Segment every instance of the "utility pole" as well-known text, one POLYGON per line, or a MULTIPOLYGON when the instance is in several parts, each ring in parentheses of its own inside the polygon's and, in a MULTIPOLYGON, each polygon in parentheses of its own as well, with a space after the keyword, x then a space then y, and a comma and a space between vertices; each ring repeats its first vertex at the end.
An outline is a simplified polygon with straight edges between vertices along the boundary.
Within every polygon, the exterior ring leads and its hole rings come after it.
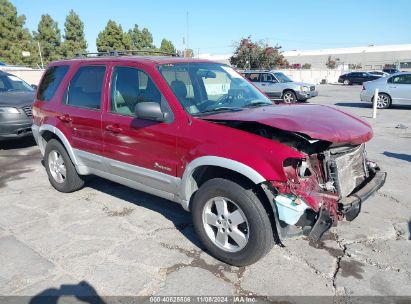
POLYGON ((42 56, 41 49, 39 41, 37 41, 39 52, 41 62, 41 66, 43 70, 44 68, 44 66, 42 56))

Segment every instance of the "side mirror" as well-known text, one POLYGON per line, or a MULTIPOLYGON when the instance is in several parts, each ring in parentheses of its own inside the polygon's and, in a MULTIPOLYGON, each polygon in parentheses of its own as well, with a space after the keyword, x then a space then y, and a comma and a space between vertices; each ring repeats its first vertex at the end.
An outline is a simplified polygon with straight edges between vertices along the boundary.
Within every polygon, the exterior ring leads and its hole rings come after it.
POLYGON ((159 121, 161 122, 165 120, 165 116, 163 112, 162 111, 160 104, 156 102, 139 102, 135 107, 135 114, 137 118, 155 121, 159 121))
POLYGON ((38 86, 34 84, 31 84, 31 87, 35 90, 37 90, 38 86))

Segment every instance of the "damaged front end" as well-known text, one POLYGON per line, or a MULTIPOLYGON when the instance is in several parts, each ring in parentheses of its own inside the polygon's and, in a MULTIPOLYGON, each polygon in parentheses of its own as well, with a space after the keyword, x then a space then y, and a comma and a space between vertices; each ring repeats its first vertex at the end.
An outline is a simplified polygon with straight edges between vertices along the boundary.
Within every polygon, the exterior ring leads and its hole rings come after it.
POLYGON ((341 145, 335 146, 331 144, 325 149, 308 154, 306 159, 285 159, 283 166, 287 178, 286 182, 271 181, 263 187, 271 202, 279 223, 277 230, 284 236, 282 232, 287 225, 294 225, 301 228, 314 241, 318 241, 328 229, 344 218, 349 221, 354 220, 360 212, 362 202, 384 185, 386 175, 375 163, 366 159, 365 143, 358 145, 341 145))
POLYGON ((284 159, 283 168, 287 181, 272 181, 262 184, 263 189, 272 205, 277 227, 278 237, 283 238, 294 234, 289 227, 296 226, 314 241, 318 241, 325 232, 344 218, 349 221, 355 220, 361 209, 362 202, 383 186, 386 178, 386 173, 381 171, 377 165, 366 158, 365 143, 346 143, 312 139, 307 135, 296 132, 287 131, 255 122, 226 121, 220 120, 215 122, 251 133, 282 143, 303 153, 307 157, 299 159, 293 158, 284 159))

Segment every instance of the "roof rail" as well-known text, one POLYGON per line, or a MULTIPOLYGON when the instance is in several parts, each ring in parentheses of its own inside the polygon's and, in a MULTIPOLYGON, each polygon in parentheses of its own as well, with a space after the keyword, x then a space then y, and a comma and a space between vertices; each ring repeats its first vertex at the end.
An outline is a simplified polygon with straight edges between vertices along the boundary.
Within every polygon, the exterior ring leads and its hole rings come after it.
POLYGON ((82 58, 104 56, 115 56, 113 57, 121 56, 134 55, 135 53, 152 54, 163 55, 175 57, 179 57, 177 53, 172 53, 160 51, 148 50, 120 50, 122 51, 116 50, 112 50, 114 51, 97 52, 79 53, 76 54, 76 58, 82 58))

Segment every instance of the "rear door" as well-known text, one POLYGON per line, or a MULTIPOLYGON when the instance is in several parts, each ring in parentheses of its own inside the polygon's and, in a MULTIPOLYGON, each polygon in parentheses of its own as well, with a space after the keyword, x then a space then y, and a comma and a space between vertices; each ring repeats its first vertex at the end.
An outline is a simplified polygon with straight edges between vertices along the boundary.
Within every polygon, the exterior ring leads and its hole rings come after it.
POLYGON ((80 64, 68 84, 63 95, 59 118, 60 122, 60 126, 65 132, 70 135, 70 142, 75 151, 76 155, 83 164, 90 167, 102 170, 102 165, 101 156, 103 150, 102 141, 101 122, 102 110, 103 88, 105 85, 105 79, 106 65, 96 65, 80 64))
POLYGON ((136 104, 142 102, 159 102, 162 108, 169 108, 167 102, 159 90, 153 79, 143 67, 137 65, 132 67, 128 66, 114 65, 111 71, 110 89, 107 109, 102 118, 102 125, 105 156, 109 173, 149 187, 167 192, 171 195, 176 192, 175 179, 179 160, 176 153, 176 139, 179 129, 177 124, 174 120, 167 122, 157 122, 136 118, 134 112, 136 104))
POLYGON ((389 79, 387 83, 387 84, 389 88, 389 92, 394 102, 398 104, 411 104, 411 74, 402 74, 400 75, 394 76, 389 79))

